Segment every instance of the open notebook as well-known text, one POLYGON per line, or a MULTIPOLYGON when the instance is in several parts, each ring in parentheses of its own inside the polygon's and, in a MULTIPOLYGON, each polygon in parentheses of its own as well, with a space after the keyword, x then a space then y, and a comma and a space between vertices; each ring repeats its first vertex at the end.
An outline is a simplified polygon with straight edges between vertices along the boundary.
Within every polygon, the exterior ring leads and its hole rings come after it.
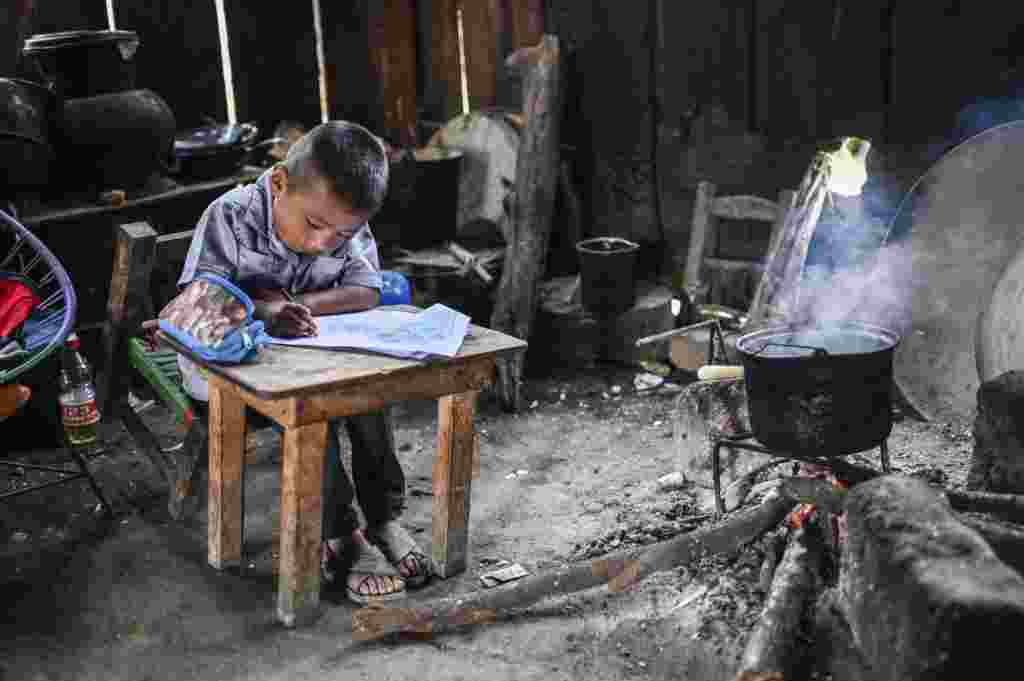
POLYGON ((410 359, 423 360, 435 357, 451 357, 457 354, 468 332, 470 317, 441 304, 436 304, 419 313, 382 308, 361 312, 316 317, 320 330, 318 336, 286 339, 270 338, 272 344, 335 349, 362 350, 410 359))

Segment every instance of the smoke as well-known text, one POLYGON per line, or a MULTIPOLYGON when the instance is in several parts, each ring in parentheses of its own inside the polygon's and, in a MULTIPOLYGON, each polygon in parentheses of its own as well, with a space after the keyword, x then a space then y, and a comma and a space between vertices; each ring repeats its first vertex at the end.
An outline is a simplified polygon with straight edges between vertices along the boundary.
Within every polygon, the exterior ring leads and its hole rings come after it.
POLYGON ((914 254, 906 241, 886 241, 890 215, 895 212, 899 197, 896 192, 880 184, 869 184, 861 196, 850 198, 831 196, 820 218, 805 266, 803 278, 798 282, 788 282, 783 291, 783 298, 796 302, 788 315, 789 321, 799 324, 828 324, 853 321, 877 325, 902 335, 909 331, 911 292, 925 283, 922 275, 916 272, 914 254))
POLYGON ((792 319, 803 324, 830 324, 839 322, 852 321, 874 324, 903 335, 909 330, 911 294, 914 288, 924 284, 920 274, 915 273, 914 256, 907 241, 881 245, 869 256, 835 270, 822 265, 807 268, 800 286, 792 319))

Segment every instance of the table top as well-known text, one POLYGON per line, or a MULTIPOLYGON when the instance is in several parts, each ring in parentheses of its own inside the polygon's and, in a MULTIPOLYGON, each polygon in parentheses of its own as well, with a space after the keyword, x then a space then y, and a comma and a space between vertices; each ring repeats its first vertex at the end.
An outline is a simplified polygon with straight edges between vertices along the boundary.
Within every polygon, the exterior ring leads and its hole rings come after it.
MULTIPOLYGON (((525 351, 528 345, 525 341, 491 329, 471 324, 466 338, 458 354, 451 358, 442 358, 428 362, 404 359, 366 352, 273 345, 263 346, 254 362, 238 365, 210 364, 197 357, 166 334, 159 333, 161 341, 213 373, 264 399, 275 399, 323 391, 328 389, 349 388, 364 382, 368 383, 386 376, 392 377, 403 372, 414 372, 426 366, 448 367, 475 360, 525 351)), ((416 313, 419 309, 411 306, 394 306, 390 308, 416 313)))

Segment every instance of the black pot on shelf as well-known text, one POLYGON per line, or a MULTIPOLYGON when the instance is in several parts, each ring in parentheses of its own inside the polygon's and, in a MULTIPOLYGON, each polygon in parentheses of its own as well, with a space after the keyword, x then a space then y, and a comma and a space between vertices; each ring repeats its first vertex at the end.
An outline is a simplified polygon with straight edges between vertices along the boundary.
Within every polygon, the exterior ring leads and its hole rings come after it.
POLYGON ((281 140, 274 138, 255 143, 259 130, 253 123, 234 124, 213 124, 180 132, 175 136, 172 171, 175 175, 192 180, 205 180, 232 176, 238 172, 243 163, 250 159, 255 150, 269 147, 281 140))
POLYGON ((153 91, 140 89, 64 101, 58 152, 62 176, 61 183, 65 188, 114 189, 129 189, 141 186, 156 172, 167 172, 171 160, 176 123, 173 113, 165 101, 153 91))
POLYGON ((41 189, 50 179, 50 166, 54 156, 52 141, 54 123, 58 110, 58 100, 52 90, 40 84, 24 80, 9 78, 0 78, 0 193, 4 194, 41 189))
POLYGON ((134 31, 114 30, 76 30, 56 33, 37 34, 26 40, 22 55, 48 82, 52 83, 60 95, 67 98, 81 98, 135 89, 136 72, 134 57, 139 45, 138 35, 134 31))
POLYGON ((462 169, 463 152, 457 149, 426 148, 404 154, 390 162, 388 190, 383 206, 370 222, 378 241, 397 243, 404 249, 415 250, 438 246, 457 237, 457 217, 459 201, 459 185, 462 169))

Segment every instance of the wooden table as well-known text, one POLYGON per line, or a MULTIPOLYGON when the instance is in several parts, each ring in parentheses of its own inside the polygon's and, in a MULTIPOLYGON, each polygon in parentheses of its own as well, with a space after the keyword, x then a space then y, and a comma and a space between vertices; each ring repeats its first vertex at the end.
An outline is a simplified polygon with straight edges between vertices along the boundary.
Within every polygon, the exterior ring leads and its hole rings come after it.
POLYGON ((243 471, 247 405, 284 427, 283 442, 279 578, 277 616, 286 627, 314 620, 319 612, 323 458, 329 419, 365 413, 402 400, 439 398, 439 429, 433 471, 433 511, 432 556, 443 579, 463 571, 466 567, 471 480, 478 468, 478 445, 473 425, 477 391, 494 380, 496 357, 526 350, 525 341, 473 324, 457 357, 428 364, 371 354, 267 345, 253 364, 229 366, 207 365, 167 336, 162 340, 209 370, 209 497, 208 562, 218 570, 241 564, 243 544, 243 471))

